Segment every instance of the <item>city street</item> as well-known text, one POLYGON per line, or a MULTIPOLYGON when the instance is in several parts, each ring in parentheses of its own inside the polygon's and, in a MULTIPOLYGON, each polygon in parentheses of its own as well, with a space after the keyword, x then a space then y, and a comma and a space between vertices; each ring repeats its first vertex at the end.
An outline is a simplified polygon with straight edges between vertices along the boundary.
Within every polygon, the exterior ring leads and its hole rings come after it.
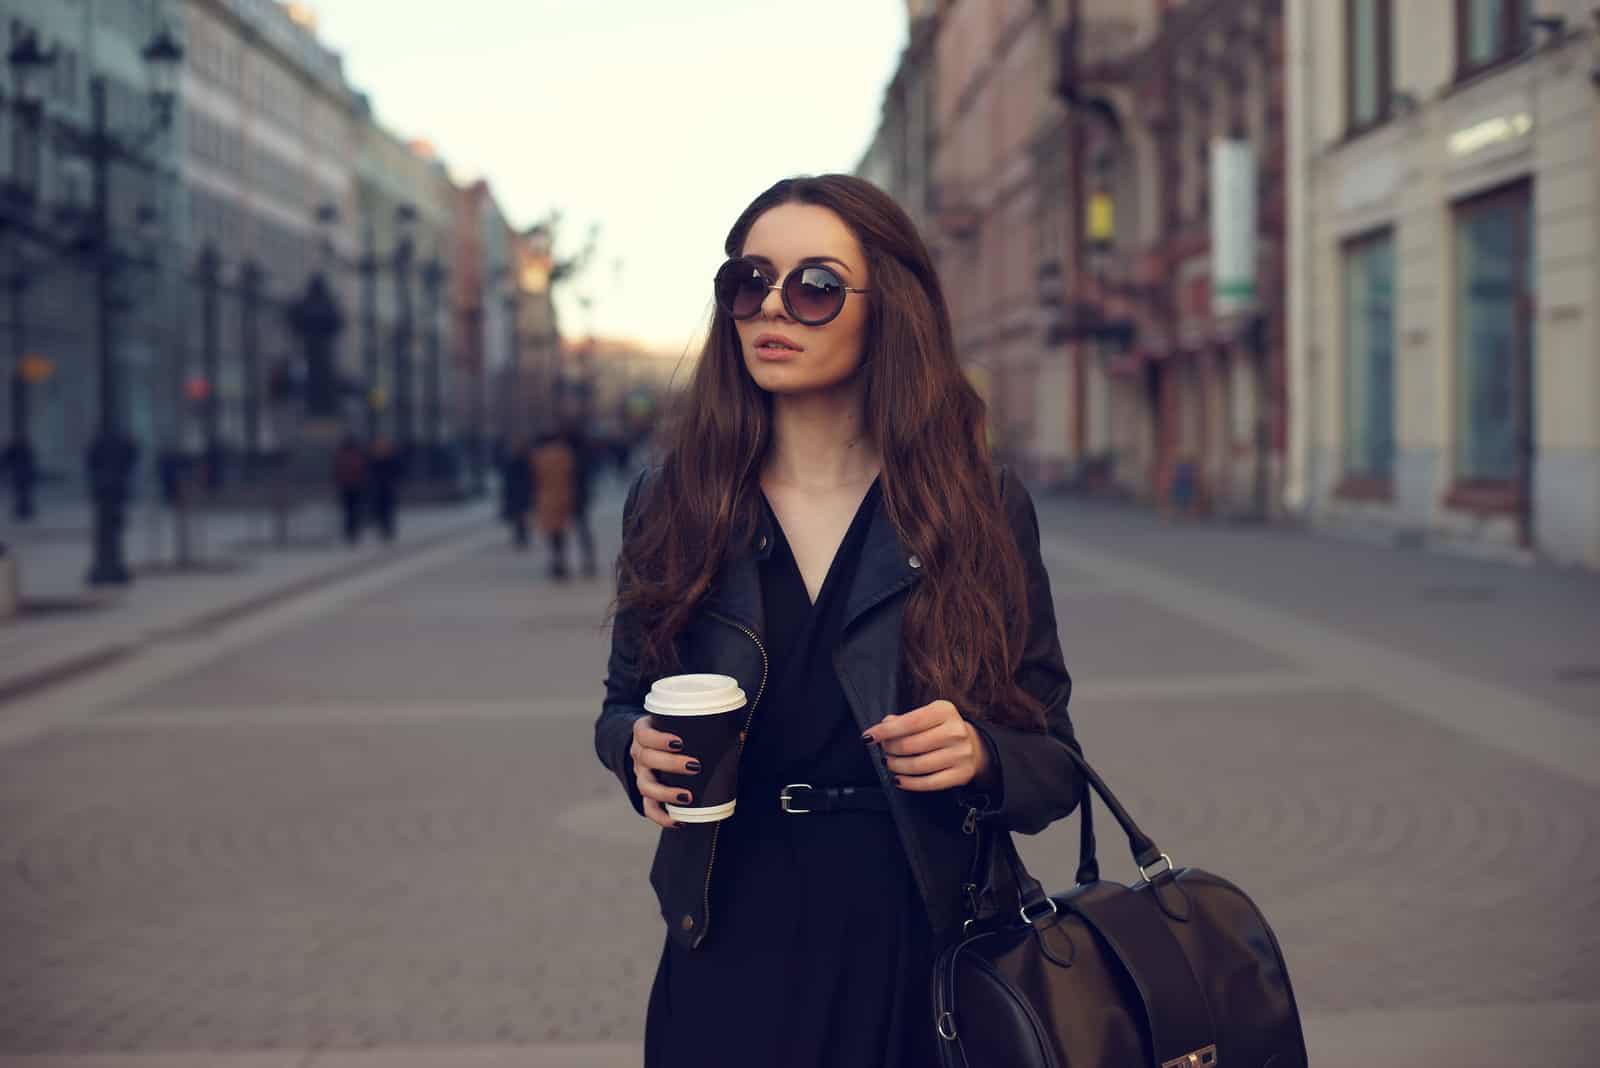
MULTIPOLYGON (((483 520, 427 547, 205 629, 173 629, 111 665, 0 704, 0 1068, 394 1068, 400 1066, 611 1068, 638 1064, 644 1005, 664 934, 647 878, 657 828, 635 815, 591 748, 609 640, 602 623, 610 582, 546 583, 541 550, 518 555, 485 510, 483 520)), ((1140 509, 1041 497, 1040 514, 1063 646, 1077 684, 1071 709, 1086 751, 1135 817, 1175 862, 1224 874, 1256 898, 1283 944, 1316 1065, 1586 1065, 1600 1031, 1600 576, 1585 572, 1519 567, 1279 528, 1165 524, 1140 509)), ((1018 844, 1049 889, 1066 890, 1077 858, 1071 820, 1018 844)), ((608 481, 592 517, 604 561, 615 555, 622 489, 608 481)), ((1105 877, 1129 881, 1135 870, 1100 810, 1105 877)))

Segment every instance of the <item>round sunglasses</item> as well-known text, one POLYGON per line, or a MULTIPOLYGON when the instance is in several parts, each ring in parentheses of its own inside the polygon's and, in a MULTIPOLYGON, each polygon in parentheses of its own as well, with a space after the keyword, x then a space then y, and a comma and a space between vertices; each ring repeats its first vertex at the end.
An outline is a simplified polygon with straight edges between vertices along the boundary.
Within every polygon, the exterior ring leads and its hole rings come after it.
POLYGON ((780 283, 773 283, 769 273, 750 259, 737 258, 727 261, 718 271, 714 280, 715 299, 720 307, 735 320, 750 319, 760 312, 769 290, 779 290, 784 307, 791 318, 802 325, 821 326, 833 320, 842 310, 848 293, 867 293, 868 289, 848 287, 833 269, 819 264, 803 265, 790 271, 780 283))

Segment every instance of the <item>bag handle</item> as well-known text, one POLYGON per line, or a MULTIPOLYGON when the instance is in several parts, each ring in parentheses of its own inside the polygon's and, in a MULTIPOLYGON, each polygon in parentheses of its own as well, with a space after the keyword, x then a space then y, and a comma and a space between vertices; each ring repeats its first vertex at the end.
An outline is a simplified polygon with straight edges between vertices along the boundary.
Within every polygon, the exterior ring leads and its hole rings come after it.
MULTIPOLYGON (((1167 871, 1172 869, 1172 862, 1138 826, 1099 775, 1075 747, 1066 745, 1066 750, 1083 775, 1084 784, 1080 805, 1080 859, 1076 877, 1079 885, 1098 881, 1099 871, 1091 805, 1091 797, 1097 793, 1128 838, 1130 851, 1142 875, 1148 882, 1161 873, 1147 871, 1164 859, 1167 871)), ((997 841, 1017 895, 1019 910, 1026 921, 1032 922, 1054 911, 1054 906, 1040 884, 1026 869, 1009 834, 1002 831, 990 837, 997 841)), ((980 835, 977 873, 988 872, 990 890, 994 889, 994 873, 988 868, 992 841, 987 848, 980 835)), ((969 911, 976 915, 973 901, 969 901, 969 911)))

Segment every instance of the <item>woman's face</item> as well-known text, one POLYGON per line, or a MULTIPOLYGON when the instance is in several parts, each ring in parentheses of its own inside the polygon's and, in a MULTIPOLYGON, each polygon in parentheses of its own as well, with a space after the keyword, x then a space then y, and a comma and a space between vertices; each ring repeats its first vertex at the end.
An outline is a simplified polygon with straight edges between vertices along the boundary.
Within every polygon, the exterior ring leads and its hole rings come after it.
MULTIPOLYGON (((834 319, 820 326, 806 326, 791 318, 777 289, 769 290, 760 312, 748 319, 735 321, 746 369, 759 387, 770 392, 789 394, 829 389, 850 379, 860 367, 869 295, 848 293, 841 311, 834 319)), ((776 206, 758 217, 747 235, 741 255, 756 262, 775 286, 803 262, 819 262, 835 271, 849 288, 870 289, 864 256, 855 237, 843 220, 830 209, 813 204, 789 203, 776 206)))

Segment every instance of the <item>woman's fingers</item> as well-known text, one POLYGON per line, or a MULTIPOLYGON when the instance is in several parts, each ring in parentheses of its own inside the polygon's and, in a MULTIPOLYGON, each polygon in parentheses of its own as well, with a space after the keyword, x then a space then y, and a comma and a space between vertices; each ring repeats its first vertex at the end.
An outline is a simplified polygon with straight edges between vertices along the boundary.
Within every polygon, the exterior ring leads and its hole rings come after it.
POLYGON ((958 718, 942 722, 916 733, 882 742, 881 747, 885 754, 893 756, 912 756, 933 752, 963 741, 967 735, 963 720, 958 718))
POLYGON ((958 767, 973 758, 972 747, 964 741, 933 752, 904 757, 886 756, 885 765, 891 773, 906 775, 926 775, 958 767))
POLYGON ((671 818, 661 803, 647 798, 644 802, 644 811, 646 818, 666 829, 673 829, 678 826, 671 818))
POLYGON ((644 747, 635 743, 630 751, 636 767, 645 767, 654 770, 662 770, 680 774, 693 774, 699 772, 699 764, 693 757, 644 747))
POLYGON ((634 722, 633 734, 635 743, 645 748, 671 752, 681 752, 683 748, 682 740, 674 735, 656 730, 649 725, 649 718, 645 715, 634 722))
POLYGON ((636 767, 636 781, 642 796, 665 803, 688 804, 692 802, 692 791, 660 783, 650 769, 636 767))
POLYGON ((900 789, 918 792, 928 792, 945 790, 966 785, 972 778, 970 771, 961 769, 949 769, 927 775, 896 776, 895 785, 900 789))

